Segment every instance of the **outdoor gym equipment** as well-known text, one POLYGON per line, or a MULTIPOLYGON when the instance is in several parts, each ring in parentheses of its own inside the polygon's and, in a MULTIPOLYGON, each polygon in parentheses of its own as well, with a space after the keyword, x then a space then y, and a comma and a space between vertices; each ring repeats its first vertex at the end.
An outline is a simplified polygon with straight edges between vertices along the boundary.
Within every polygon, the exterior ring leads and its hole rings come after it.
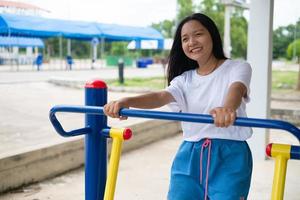
MULTIPOLYGON (((85 135, 85 200, 113 200, 121 150, 122 142, 130 138, 132 134, 130 129, 125 129, 109 128, 107 125, 107 118, 103 112, 103 107, 107 101, 107 87, 104 81, 96 80, 85 84, 85 106, 59 105, 53 107, 50 111, 49 117, 51 122, 55 129, 61 136, 68 137, 80 135, 85 135), (85 126, 86 127, 66 132, 56 117, 56 112, 85 113, 85 126), (109 174, 107 178, 107 137, 111 137, 113 140, 109 168, 109 174)), ((279 144, 269 144, 267 147, 267 154, 275 158, 275 168, 272 192, 272 200, 283 200, 287 161, 289 159, 300 159, 300 146, 296 146, 279 144)), ((182 121, 201 123, 214 123, 212 116, 199 114, 152 111, 129 109, 120 109, 120 115, 130 117, 134 117, 154 119, 182 121)), ((238 117, 234 123, 235 126, 242 126, 263 128, 280 129, 288 131, 292 134, 300 141, 300 130, 293 125, 285 121, 264 119, 246 118, 238 117)))

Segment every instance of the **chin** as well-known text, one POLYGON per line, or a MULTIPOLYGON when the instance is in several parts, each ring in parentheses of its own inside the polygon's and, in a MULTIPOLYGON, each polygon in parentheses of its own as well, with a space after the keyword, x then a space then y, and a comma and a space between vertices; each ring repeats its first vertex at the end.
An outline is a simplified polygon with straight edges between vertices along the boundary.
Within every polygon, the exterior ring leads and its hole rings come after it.
POLYGON ((189 56, 190 59, 196 61, 201 60, 201 57, 197 56, 189 56))

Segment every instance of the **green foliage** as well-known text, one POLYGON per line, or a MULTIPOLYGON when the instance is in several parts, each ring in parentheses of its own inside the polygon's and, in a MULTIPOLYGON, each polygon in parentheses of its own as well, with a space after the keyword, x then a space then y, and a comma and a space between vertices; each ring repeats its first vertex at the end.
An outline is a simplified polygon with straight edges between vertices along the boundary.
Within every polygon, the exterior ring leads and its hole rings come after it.
POLYGON ((175 24, 175 20, 164 20, 164 21, 157 23, 152 23, 154 24, 150 25, 162 34, 164 38, 172 38, 173 36, 173 32, 175 24))
POLYGON ((59 57, 59 38, 55 37, 57 38, 51 38, 47 39, 43 42, 45 42, 45 48, 47 57, 59 57))
POLYGON ((248 25, 246 20, 242 15, 242 13, 237 11, 238 12, 234 13, 231 19, 231 40, 232 52, 231 50, 232 57, 237 58, 245 58, 246 60, 247 50, 247 33, 248 25))
MULTIPOLYGON (((88 41, 76 40, 72 40, 71 43, 71 47, 72 57, 77 58, 90 58, 91 56, 92 50, 91 43, 88 41)), ((100 50, 97 51, 100 52, 100 50)), ((67 54, 66 52, 65 56, 67 54)))
POLYGON ((282 26, 273 31, 273 58, 277 59, 278 58, 285 57, 286 55, 286 50, 289 44, 293 42, 294 38, 299 38, 300 34, 297 34, 297 30, 300 31, 300 19, 295 27, 295 25, 282 26))
POLYGON ((299 65, 298 77, 298 81, 296 89, 299 90, 300 90, 300 39, 298 39, 296 40, 290 44, 289 45, 287 49, 287 58, 291 59, 292 58, 295 56, 297 59, 297 61, 299 65))
MULTIPOLYGON (((232 48, 231 57, 234 58, 246 58, 247 48, 247 29, 248 25, 247 21, 244 17, 243 14, 243 10, 238 8, 235 8, 232 14, 231 19, 231 44, 232 48)), ((198 5, 199 11, 207 15, 214 20, 219 30, 220 34, 223 39, 224 36, 224 14, 225 8, 223 4, 219 3, 219 1, 217 0, 204 0, 198 5)))
POLYGON ((214 21, 217 26, 221 36, 223 39, 224 31, 224 6, 221 4, 216 0, 203 0, 198 6, 200 12, 208 16, 214 21))
POLYGON ((110 55, 126 55, 128 53, 128 49, 127 48, 128 42, 114 42, 111 44, 110 55))
MULTIPOLYGON (((91 44, 89 41, 75 40, 71 40, 71 51, 73 58, 89 58, 91 54, 91 44)), ((46 57, 50 58, 51 57, 58 57, 60 56, 60 52, 59 47, 60 46, 59 42, 60 38, 58 37, 53 38, 45 39, 45 49, 46 57)), ((64 58, 67 54, 67 39, 65 38, 61 38, 62 42, 62 55, 64 58)))
POLYGON ((178 25, 178 21, 179 22, 187 16, 192 14, 194 13, 193 2, 192 0, 177 0, 177 4, 178 8, 176 19, 178 25))
POLYGON ((287 56, 288 59, 292 59, 294 56, 298 58, 299 61, 300 55, 300 39, 298 39, 288 45, 287 52, 286 50, 287 56))

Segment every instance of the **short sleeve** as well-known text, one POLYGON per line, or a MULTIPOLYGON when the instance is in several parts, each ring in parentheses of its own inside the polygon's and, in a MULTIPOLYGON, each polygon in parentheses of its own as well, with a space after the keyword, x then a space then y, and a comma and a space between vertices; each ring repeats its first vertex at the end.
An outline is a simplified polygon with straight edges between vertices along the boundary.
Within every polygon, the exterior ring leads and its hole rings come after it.
POLYGON ((171 102, 170 104, 167 105, 171 108, 172 111, 178 112, 184 110, 184 101, 185 103, 184 96, 184 79, 182 75, 180 75, 176 77, 170 82, 170 84, 165 90, 171 94, 175 100, 175 102, 171 102))
POLYGON ((231 72, 230 75, 230 85, 235 82, 240 82, 244 84, 246 86, 247 90, 247 96, 248 97, 244 98, 245 102, 249 102, 250 100, 250 85, 252 73, 252 69, 249 63, 245 62, 239 62, 233 67, 231 72))

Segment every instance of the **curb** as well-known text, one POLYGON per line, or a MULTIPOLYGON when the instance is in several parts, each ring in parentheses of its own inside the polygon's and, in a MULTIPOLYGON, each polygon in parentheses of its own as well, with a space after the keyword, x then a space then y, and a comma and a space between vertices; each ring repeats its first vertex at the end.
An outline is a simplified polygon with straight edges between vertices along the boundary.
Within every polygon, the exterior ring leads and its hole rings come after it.
POLYGON ((271 111, 271 115, 273 119, 275 119, 287 121, 297 126, 300 126, 300 110, 296 110, 278 109, 272 108, 271 111))
MULTIPOLYGON (((69 79, 57 77, 52 77, 47 81, 50 83, 55 85, 60 86, 78 89, 83 89, 86 82, 87 81, 73 79, 69 79)), ((117 86, 109 86, 108 89, 108 91, 115 92, 120 92, 139 93, 143 93, 156 91, 158 90, 147 88, 148 87, 143 88, 139 87, 117 86)))

